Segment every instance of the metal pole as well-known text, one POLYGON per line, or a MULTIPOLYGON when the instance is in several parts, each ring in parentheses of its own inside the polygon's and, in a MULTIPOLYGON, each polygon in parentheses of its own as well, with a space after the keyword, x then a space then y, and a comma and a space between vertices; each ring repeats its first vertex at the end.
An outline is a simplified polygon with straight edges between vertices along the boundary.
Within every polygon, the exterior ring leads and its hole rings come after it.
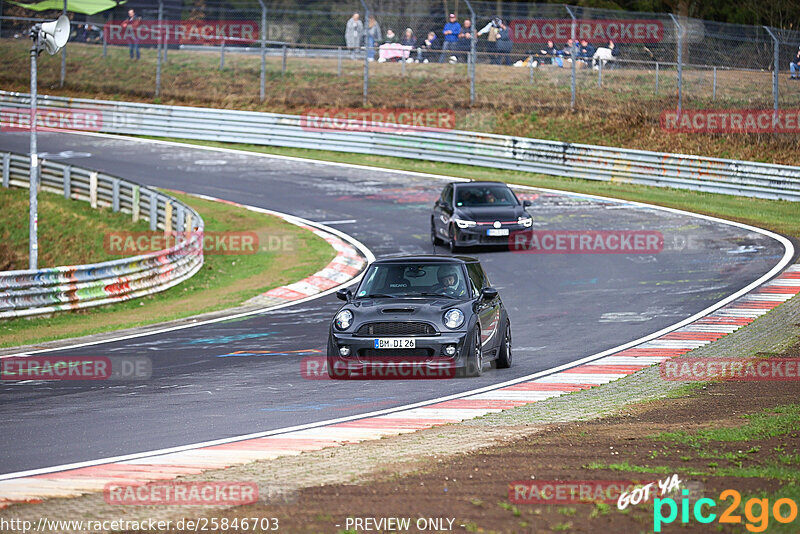
MULTIPOLYGON (((63 88, 64 87, 66 72, 66 47, 63 47, 61 51, 61 64, 60 79, 60 83, 59 87, 63 88)), ((63 5, 63 15, 67 15, 67 0, 64 0, 63 5)), ((72 28, 70 24, 70 33, 72 28)))
POLYGON ((220 59, 219 71, 224 69, 225 53, 225 39, 223 36, 221 44, 220 59))
POLYGON ((602 59, 598 59, 598 87, 602 89, 602 77, 603 61, 602 59))
MULTIPOLYGON (((362 105, 366 108, 368 101, 369 72, 369 63, 368 58, 369 54, 366 51, 366 45, 365 48, 364 66, 363 81, 363 90, 362 88, 363 98, 362 105)), ((367 28, 369 19, 369 9, 366 4, 364 0, 360 0, 361 3, 365 11, 365 16, 364 20, 365 24, 365 28, 367 28)), ((367 42, 366 39, 366 31, 365 34, 365 46, 367 42)))
POLYGON ((287 52, 288 48, 286 44, 283 44, 282 49, 282 68, 281 73, 283 76, 286 72, 287 68, 287 52))
POLYGON ((342 48, 338 46, 337 51, 337 76, 341 77, 342 73, 342 48))
POLYGON ((157 45, 157 57, 156 80, 155 97, 160 97, 161 75, 162 66, 161 43, 161 26, 163 18, 163 0, 159 0, 158 15, 158 19, 159 35, 157 45))
POLYGON ((474 11, 469 0, 464 0, 470 12, 470 15, 472 34, 470 41, 470 56, 468 60, 468 74, 470 78, 470 105, 474 104, 475 98, 475 85, 476 63, 476 39, 477 35, 476 18, 474 11))
POLYGON ((655 94, 657 97, 659 90, 659 64, 657 61, 655 64, 655 94))
POLYGON ((534 82, 534 70, 533 61, 534 63, 533 55, 531 55, 529 62, 529 82, 532 86, 534 82))
POLYGON ((715 65, 713 68, 713 78, 712 97, 712 101, 716 101, 717 81, 717 68, 715 65))
POLYGON ((571 101, 570 106, 571 110, 575 110, 576 94, 576 69, 577 51, 578 49, 575 41, 576 39, 576 18, 573 12, 568 6, 564 6, 572 19, 571 28, 571 38, 573 43, 572 47, 571 56, 571 101))
POLYGON ((769 27, 764 26, 765 30, 769 33, 773 40, 774 48, 773 82, 773 101, 774 113, 777 114, 779 109, 779 73, 780 69, 779 58, 779 41, 777 37, 769 27))
POLYGON ((33 30, 34 34, 32 47, 30 51, 31 84, 30 91, 31 95, 30 108, 30 159, 29 182, 29 269, 36 270, 38 263, 38 201, 37 194, 39 163, 38 158, 36 113, 37 115, 37 60, 39 44, 39 25, 35 25, 33 30))
POLYGON ((260 42, 261 50, 261 61, 260 84, 260 101, 265 101, 265 83, 266 61, 266 7, 263 0, 258 0, 261 7, 261 44, 260 42))
POLYGON ((107 44, 105 28, 103 28, 102 36, 103 42, 103 47, 102 56, 105 60, 107 57, 107 44))
POLYGON ((683 50, 683 28, 678 22, 677 18, 672 14, 669 14, 673 21, 676 27, 677 37, 677 77, 678 91, 677 114, 679 118, 682 111, 682 72, 683 50))

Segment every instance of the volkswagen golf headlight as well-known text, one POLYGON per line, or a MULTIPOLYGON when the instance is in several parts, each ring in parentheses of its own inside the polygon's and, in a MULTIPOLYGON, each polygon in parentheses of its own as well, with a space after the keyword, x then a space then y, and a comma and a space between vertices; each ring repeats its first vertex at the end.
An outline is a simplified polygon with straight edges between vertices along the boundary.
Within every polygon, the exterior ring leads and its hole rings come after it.
POLYGON ((445 312, 443 317, 445 326, 450 329, 455 329, 463 325, 465 318, 464 314, 458 309, 451 309, 445 312))
POLYGON ((336 315, 334 323, 335 327, 339 330, 347 330, 351 326, 353 318, 353 313, 349 310, 342 310, 336 315))
POLYGON ((518 224, 523 226, 527 228, 532 226, 532 217, 528 217, 522 216, 518 218, 518 224))
POLYGON ((456 224, 459 228, 465 229, 466 228, 475 227, 477 223, 474 221, 465 220, 459 219, 454 219, 456 224))

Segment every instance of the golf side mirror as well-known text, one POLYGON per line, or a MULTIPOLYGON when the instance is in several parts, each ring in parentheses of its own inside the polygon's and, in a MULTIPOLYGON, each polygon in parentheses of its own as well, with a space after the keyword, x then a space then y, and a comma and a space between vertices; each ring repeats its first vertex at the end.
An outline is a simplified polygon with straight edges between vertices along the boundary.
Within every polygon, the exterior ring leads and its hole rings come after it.
POLYGON ((532 204, 533 203, 529 200, 524 200, 523 203, 523 207, 530 207, 532 204))

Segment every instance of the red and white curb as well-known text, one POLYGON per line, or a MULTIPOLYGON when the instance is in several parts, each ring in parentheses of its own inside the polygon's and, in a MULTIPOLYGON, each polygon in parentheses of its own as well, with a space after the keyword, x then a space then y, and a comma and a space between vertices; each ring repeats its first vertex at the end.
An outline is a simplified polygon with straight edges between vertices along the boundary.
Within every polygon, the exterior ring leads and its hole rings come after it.
POLYGON ((208 470, 225 468, 353 443, 406 433, 473 418, 604 384, 706 345, 742 327, 800 293, 800 265, 793 265, 776 278, 709 314, 662 336, 584 364, 542 377, 475 394, 375 416, 332 423, 327 425, 208 445, 53 472, 0 480, 0 508, 23 502, 38 502, 46 498, 71 497, 102 491, 107 483, 140 485, 159 480, 168 480, 187 475, 196 475, 208 470))

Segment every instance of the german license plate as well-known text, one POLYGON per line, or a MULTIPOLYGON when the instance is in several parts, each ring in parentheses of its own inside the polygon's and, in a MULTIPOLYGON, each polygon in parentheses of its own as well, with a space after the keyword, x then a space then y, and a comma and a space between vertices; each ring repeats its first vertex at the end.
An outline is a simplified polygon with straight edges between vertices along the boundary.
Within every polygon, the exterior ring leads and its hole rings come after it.
POLYGON ((508 236, 509 234, 509 230, 507 229, 487 229, 487 235, 490 236, 494 237, 501 236, 508 236))
POLYGON ((374 349, 415 349, 415 338, 374 338, 374 349))

